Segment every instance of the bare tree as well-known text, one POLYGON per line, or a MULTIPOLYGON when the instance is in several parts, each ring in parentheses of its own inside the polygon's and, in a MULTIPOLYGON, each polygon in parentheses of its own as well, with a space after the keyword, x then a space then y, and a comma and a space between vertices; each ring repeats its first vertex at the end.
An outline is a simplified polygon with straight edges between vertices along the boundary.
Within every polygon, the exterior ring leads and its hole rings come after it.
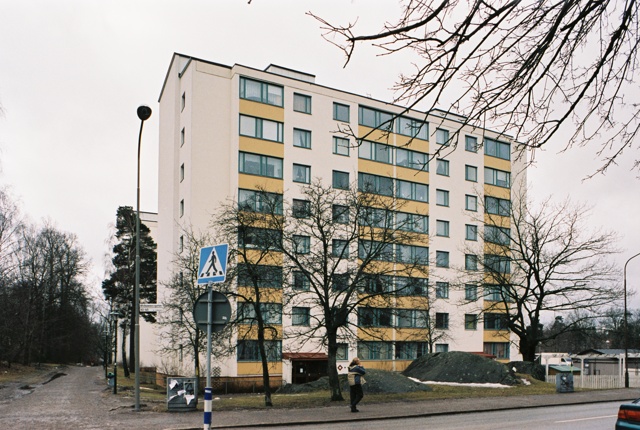
MULTIPOLYGON (((428 262, 428 248, 420 245, 426 238, 427 216, 400 212, 406 201, 375 194, 371 184, 363 183, 358 193, 355 185, 345 190, 332 189, 317 180, 300 188, 299 197, 291 203, 282 204, 281 196, 261 191, 249 199, 242 197, 238 206, 227 207, 223 213, 231 213, 234 217, 219 216, 218 229, 235 225, 239 243, 238 254, 250 279, 270 279, 258 271, 269 265, 279 265, 283 270, 279 275, 285 285, 281 293, 284 312, 296 320, 284 335, 290 342, 291 347, 300 348, 309 341, 318 349, 326 349, 332 400, 342 400, 336 361, 339 343, 361 336, 371 339, 384 339, 392 325, 395 309, 409 303, 403 296, 426 294, 426 273, 428 262)), ((268 290, 254 281, 251 295, 241 298, 254 305, 254 318, 259 319, 258 298, 268 290)))
POLYGON ((590 230, 587 223, 589 209, 582 205, 574 205, 568 200, 561 203, 555 203, 548 199, 536 205, 526 201, 523 192, 511 203, 490 197, 485 203, 484 248, 478 260, 480 271, 475 279, 481 278, 484 285, 484 302, 481 312, 486 328, 512 331, 519 339, 519 349, 525 361, 534 361, 537 345, 583 325, 621 297, 621 289, 617 282, 617 270, 608 260, 616 251, 615 246, 616 238, 614 233, 590 230), (543 317, 553 314, 572 314, 574 318, 556 326, 554 331, 544 331, 542 325, 543 317))
POLYGON ((415 56, 408 71, 399 76, 395 86, 397 101, 430 112, 443 105, 444 111, 466 115, 458 131, 467 124, 484 127, 486 122, 531 148, 539 148, 557 139, 560 131, 567 130, 570 136, 563 150, 576 146, 584 147, 594 140, 601 145, 595 149, 602 162, 598 172, 603 172, 614 163, 624 151, 634 147, 640 124, 640 106, 631 94, 635 92, 640 42, 638 0, 571 0, 552 2, 509 0, 474 0, 462 1, 440 0, 404 0, 399 18, 394 22, 385 22, 381 31, 370 34, 358 34, 356 24, 336 25, 309 13, 322 23, 325 39, 342 49, 348 63, 358 45, 371 42, 387 56, 410 52, 415 56))

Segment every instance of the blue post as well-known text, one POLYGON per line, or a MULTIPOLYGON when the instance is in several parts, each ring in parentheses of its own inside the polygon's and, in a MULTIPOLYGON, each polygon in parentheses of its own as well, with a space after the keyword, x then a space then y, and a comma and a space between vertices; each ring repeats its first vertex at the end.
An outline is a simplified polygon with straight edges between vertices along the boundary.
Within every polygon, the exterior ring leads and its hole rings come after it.
POLYGON ((212 387, 205 387, 204 398, 204 430, 211 430, 212 408, 212 387))

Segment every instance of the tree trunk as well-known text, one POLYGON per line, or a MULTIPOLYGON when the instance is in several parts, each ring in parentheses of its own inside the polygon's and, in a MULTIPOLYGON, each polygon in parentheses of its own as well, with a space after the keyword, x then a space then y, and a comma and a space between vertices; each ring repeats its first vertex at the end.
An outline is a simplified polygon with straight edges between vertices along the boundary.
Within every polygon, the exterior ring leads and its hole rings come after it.
POLYGON ((334 330, 327 331, 328 345, 328 355, 327 372, 329 380, 331 395, 331 401, 344 401, 341 391, 338 372, 336 365, 337 341, 337 332, 334 330))
POLYGON ((258 344, 260 352, 262 364, 263 376, 263 382, 265 393, 265 406, 269 407, 273 406, 271 395, 270 378, 268 366, 268 359, 265 348, 264 325, 259 317, 258 326, 258 344))
POLYGON ((121 348, 122 354, 122 367, 124 372, 124 376, 128 378, 130 377, 130 373, 127 360, 126 347, 126 329, 123 329, 122 342, 121 348))

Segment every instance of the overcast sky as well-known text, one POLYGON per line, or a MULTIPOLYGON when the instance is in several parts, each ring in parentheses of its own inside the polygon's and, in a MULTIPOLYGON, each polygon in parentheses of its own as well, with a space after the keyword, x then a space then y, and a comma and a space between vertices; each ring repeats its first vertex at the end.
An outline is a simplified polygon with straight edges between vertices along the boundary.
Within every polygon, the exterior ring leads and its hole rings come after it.
MULTIPOLYGON (((137 143, 139 124, 135 108, 147 103, 154 111, 144 128, 141 176, 141 211, 157 211, 157 187, 158 97, 172 54, 176 52, 228 65, 239 64, 261 69, 272 63, 317 75, 315 83, 385 100, 394 98, 390 90, 399 72, 408 70, 406 62, 377 57, 375 48, 361 47, 345 69, 342 53, 323 39, 318 23, 304 13, 310 11, 335 23, 357 22, 362 31, 380 29, 384 20, 395 21, 399 11, 397 1, 349 0, 253 0, 249 6, 246 0, 171 1, 61 0, 0 0, 0 103, 5 113, 0 118, 0 185, 9 187, 33 222, 51 221, 58 229, 76 234, 92 263, 90 283, 97 292, 104 275, 104 255, 110 251, 106 243, 119 204, 135 206, 137 143)), ((570 195, 574 200, 592 205, 592 226, 619 233, 621 253, 617 259, 622 279, 622 267, 628 258, 640 251, 640 183, 630 167, 637 152, 627 152, 619 165, 603 176, 581 181, 599 166, 593 150, 578 149, 561 155, 562 141, 536 155, 536 164, 528 171, 533 196, 539 199, 552 194, 559 201, 570 195)), ((640 256, 628 266, 628 287, 632 291, 640 290, 640 256)), ((637 295, 628 306, 639 309, 637 295)))

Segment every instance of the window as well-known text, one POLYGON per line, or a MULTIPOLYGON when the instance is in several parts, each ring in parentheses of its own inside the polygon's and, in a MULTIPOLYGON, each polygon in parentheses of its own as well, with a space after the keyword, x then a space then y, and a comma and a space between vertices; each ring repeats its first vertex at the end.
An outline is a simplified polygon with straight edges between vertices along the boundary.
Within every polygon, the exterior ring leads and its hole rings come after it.
POLYGON ((502 199, 493 197, 485 196, 485 212, 491 214, 503 216, 510 216, 510 200, 502 199))
POLYGON ((438 175, 449 176, 449 160, 437 159, 437 170, 436 172, 438 175))
POLYGON ((362 279, 360 287, 367 293, 371 294, 388 293, 393 292, 394 279, 392 276, 382 275, 364 275, 362 279))
POLYGON ((181 183, 184 179, 185 175, 185 166, 183 162, 180 167, 180 181, 181 183))
POLYGON ((388 196, 393 197, 393 179, 388 177, 381 176, 364 173, 358 173, 358 191, 388 196))
POLYGON ((398 244, 400 245, 396 245, 396 261, 403 263, 414 264, 419 264, 428 265, 428 257, 429 248, 421 246, 413 245, 402 245, 398 244))
POLYGON ((240 127, 239 131, 240 135, 249 137, 282 143, 284 134, 283 127, 283 123, 260 118, 243 115, 240 115, 240 127))
POLYGON ((310 326, 310 307, 292 307, 292 326, 310 326))
POLYGON ((465 195, 465 209, 469 211, 473 211, 476 212, 477 210, 477 197, 472 195, 465 195))
POLYGON ((332 256, 339 258, 349 258, 349 252, 348 241, 344 240, 336 239, 332 239, 332 256))
POLYGON ((477 182, 477 167, 469 165, 465 165, 465 180, 473 182, 477 182))
POLYGON ((465 300, 468 300, 473 301, 477 300, 477 285, 475 284, 465 284, 465 300))
POLYGON ((349 273, 344 273, 342 274, 333 274, 331 278, 332 288, 335 291, 344 291, 348 290, 349 286, 349 273))
POLYGON ((311 132, 307 130, 298 129, 294 128, 293 131, 293 145, 297 147, 306 148, 308 149, 311 148, 311 132))
POLYGON ((310 202, 306 200, 293 199, 292 210, 292 215, 296 218, 308 218, 310 215, 310 202))
POLYGON ((428 315, 427 311, 423 310, 407 309, 398 309, 396 319, 396 326, 400 328, 427 328, 428 315))
POLYGON ((429 171, 428 162, 429 155, 425 153, 414 151, 402 148, 396 148, 395 154, 395 161, 396 165, 413 169, 420 170, 429 171))
POLYGON ((340 155, 349 156, 350 148, 350 143, 349 139, 333 136, 333 153, 340 155))
POLYGON ((309 166, 297 164, 293 164, 293 182, 304 183, 310 183, 311 179, 311 172, 310 174, 311 167, 309 166))
POLYGON ((428 291, 428 278, 418 278, 398 276, 395 279, 395 291, 398 296, 426 296, 428 291))
POLYGON ((385 130, 392 131, 393 127, 393 115, 389 113, 385 112, 362 106, 359 106, 359 124, 365 126, 373 128, 379 128, 385 130))
POLYGON ((428 123, 421 121, 405 117, 399 117, 396 121, 397 126, 395 131, 399 134, 412 137, 418 138, 424 140, 428 140, 428 123))
MULTIPOLYGON (((278 303, 260 303, 259 305, 260 313, 264 322, 267 324, 282 324, 282 305, 278 303)), ((253 324, 257 319, 255 303, 243 302, 237 302, 237 310, 239 322, 245 324, 253 324)))
POLYGON ((477 138, 472 136, 465 136, 465 150, 471 152, 477 153, 478 147, 477 142, 477 138))
POLYGON ((239 152, 239 172, 242 173, 275 178, 282 179, 282 170, 283 160, 280 158, 271 157, 267 156, 242 152, 239 152))
POLYGON ((436 266, 445 268, 449 267, 449 252, 443 251, 436 251, 436 266))
POLYGON ((508 246, 510 243, 510 229, 491 225, 485 225, 484 229, 485 233, 484 238, 485 242, 493 243, 508 246))
POLYGON ((428 202, 428 185, 412 182, 401 180, 397 180, 397 197, 409 200, 424 202, 428 202))
POLYGON ((344 343, 338 343, 337 346, 336 356, 336 360, 348 360, 348 344, 344 343))
POLYGON ((359 215, 359 225, 363 226, 379 228, 386 228, 388 229, 393 228, 393 212, 388 210, 379 208, 363 207, 359 215))
POLYGON ((392 163, 392 147, 386 144, 378 143, 367 141, 362 141, 358 149, 358 154, 359 158, 366 159, 383 163, 390 164, 392 163))
POLYGON ((509 257, 505 256, 497 255, 485 254, 484 259, 484 263, 485 271, 497 273, 510 273, 510 261, 509 257))
MULTIPOLYGON (((237 361, 241 361, 245 362, 250 361, 261 361, 259 348, 257 340, 240 340, 237 345, 237 361)), ((265 340, 265 345, 267 360, 271 362, 278 362, 282 360, 281 341, 265 340)))
POLYGON ((283 196, 280 194, 270 193, 261 191, 251 190, 239 189, 238 194, 238 205, 239 209, 248 211, 281 215, 283 212, 283 196))
POLYGON ((447 299, 449 298, 449 283, 447 282, 436 282, 436 298, 440 298, 447 299))
POLYGON ((184 109, 186 105, 186 94, 187 93, 183 92, 181 98, 181 111, 184 110, 184 109))
POLYGON ((305 272, 299 271, 293 271, 293 289, 301 291, 308 291, 310 288, 310 280, 308 276, 305 272))
POLYGON ((294 248, 294 252, 298 254, 306 254, 310 253, 310 237, 308 236, 294 235, 293 238, 294 248))
POLYGON ((450 139, 448 130, 437 128, 436 131, 436 143, 442 145, 449 145, 449 139, 450 139))
POLYGON ((449 221, 440 220, 436 220, 436 235, 438 236, 449 237, 449 221))
POLYGON ((488 301, 492 301, 499 302, 508 301, 508 290, 504 289, 502 285, 486 284, 484 286, 484 299, 488 301))
POLYGON ((251 227, 245 227, 238 227, 238 246, 243 247, 261 249, 265 250, 272 249, 276 249, 281 246, 282 238, 282 234, 279 230, 251 227))
POLYGON ((449 191, 445 190, 441 190, 440 189, 436 190, 436 204, 440 206, 449 206, 449 191))
POLYGON ((238 285, 243 286, 265 288, 282 288, 283 278, 282 266, 254 265, 239 264, 237 267, 238 269, 238 285))
POLYGON ((484 145, 485 155, 486 155, 503 159, 510 160, 510 145, 511 144, 484 137, 484 145))
POLYGON ((184 249, 184 237, 182 234, 179 238, 179 252, 182 252, 184 249))
POLYGON ((377 241, 360 240, 358 244, 358 257, 362 259, 381 261, 393 261, 393 245, 388 243, 377 241))
POLYGON ((435 326, 436 329, 448 329, 449 327, 449 314, 447 313, 436 313, 436 317, 435 326))
POLYGON ((396 349, 395 358, 398 360, 414 360, 420 357, 429 353, 428 343, 424 342, 396 342, 396 349))
POLYGON ((465 227, 465 233, 466 231, 465 239, 468 240, 476 241, 477 239, 477 227, 476 225, 472 225, 466 224, 465 227))
POLYGON ((478 270, 478 263, 477 256, 473 254, 466 254, 465 257, 465 270, 475 271, 478 270))
POLYGON ((509 342, 485 342, 483 345, 483 352, 487 354, 492 355, 499 359, 510 359, 509 350, 509 342))
POLYGON ((484 330, 507 330, 508 326, 506 317, 506 314, 500 313, 484 313, 484 330))
POLYGON ((485 167, 484 170, 485 180, 485 184, 493 185, 505 188, 510 188, 510 173, 508 172, 485 167))
POLYGON ((358 307, 358 325, 361 327, 392 327, 393 316, 392 309, 388 308, 358 307))
POLYGON ((179 215, 181 218, 184 214, 184 200, 183 198, 180 202, 179 207, 179 215))
POLYGON ((281 107, 283 106, 283 87, 273 84, 253 80, 245 77, 240 77, 240 98, 281 107))
POLYGON ((333 102, 333 119, 344 122, 350 122, 350 106, 333 102))
POLYGON ((478 319, 477 315, 473 314, 465 314, 465 330, 477 330, 477 323, 478 319))
POLYGON ((350 185, 349 182, 349 172, 344 172, 333 170, 332 175, 332 184, 333 188, 339 189, 343 189, 348 190, 350 185))
POLYGON ((293 101, 293 110, 297 112, 303 112, 301 113, 311 114, 311 96, 295 93, 294 92, 293 101))
POLYGON ((449 345, 447 344, 436 344, 435 347, 435 352, 449 352, 449 345))
POLYGON ((389 360, 393 359, 393 342, 367 341, 358 341, 358 357, 364 360, 389 360))
POLYGON ((332 216, 333 222, 340 224, 349 224, 349 207, 340 205, 332 205, 332 216))
POLYGON ((429 231, 428 226, 429 217, 425 215, 414 214, 410 213, 398 212, 396 214, 396 222, 395 227, 399 230, 418 233, 428 234, 429 231))
POLYGON ((183 146, 185 142, 185 129, 184 126, 181 130, 180 135, 180 145, 183 146))

